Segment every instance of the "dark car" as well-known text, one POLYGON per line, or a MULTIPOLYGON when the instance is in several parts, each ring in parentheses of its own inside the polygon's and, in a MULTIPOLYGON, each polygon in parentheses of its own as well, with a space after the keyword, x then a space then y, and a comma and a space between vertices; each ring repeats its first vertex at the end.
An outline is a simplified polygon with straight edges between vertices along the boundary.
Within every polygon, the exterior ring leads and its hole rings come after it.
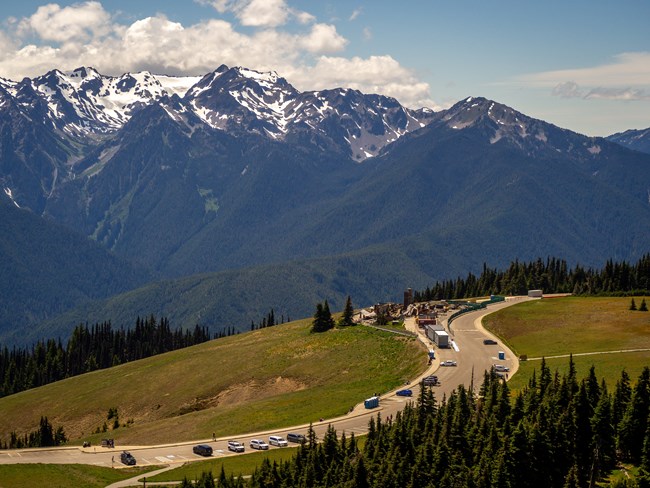
POLYGON ((492 339, 484 339, 483 342, 484 345, 496 345, 497 343, 498 342, 492 339))
POLYGON ((437 376, 433 375, 429 376, 428 376, 423 379, 423 384, 426 386, 436 386, 440 384, 437 376))
POLYGON ((133 466, 136 465, 136 460, 132 454, 127 451, 123 451, 120 456, 120 461, 124 464, 129 466, 133 466))
POLYGON ((203 456, 211 456, 213 452, 213 451, 212 447, 206 444, 204 444, 194 445, 193 450, 194 454, 200 455, 203 456))
POLYGON ((411 389, 404 389, 396 392, 396 395, 400 396, 404 396, 411 397, 413 393, 411 389))
POLYGON ((306 438, 303 434, 293 433, 289 433, 285 436, 288 442, 299 443, 303 443, 306 439, 306 438))

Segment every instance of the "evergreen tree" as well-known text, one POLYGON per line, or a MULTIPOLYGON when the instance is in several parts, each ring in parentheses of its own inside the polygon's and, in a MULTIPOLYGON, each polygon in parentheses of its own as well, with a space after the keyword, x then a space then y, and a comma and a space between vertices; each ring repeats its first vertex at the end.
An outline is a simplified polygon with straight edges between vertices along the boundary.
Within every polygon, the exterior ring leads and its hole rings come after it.
POLYGON ((639 308, 639 311, 648 311, 648 310, 645 298, 643 298, 639 308))
POLYGON ((345 326, 349 326, 354 325, 353 317, 354 313, 353 305, 352 304, 351 298, 348 294, 346 302, 341 319, 338 325, 345 326))
POLYGON ((631 399, 627 407, 624 415, 620 423, 619 432, 619 448, 622 452, 624 457, 636 463, 640 461, 642 453, 644 438, 647 427, 648 413, 650 410, 650 369, 646 366, 640 376, 633 390, 631 399))
POLYGON ((634 298, 632 298, 631 301, 629 308, 629 310, 634 311, 638 310, 637 309, 637 308, 634 298))
POLYGON ((328 330, 327 327, 326 320, 324 315, 324 311, 322 303, 318 303, 312 324, 311 332, 319 333, 328 330))

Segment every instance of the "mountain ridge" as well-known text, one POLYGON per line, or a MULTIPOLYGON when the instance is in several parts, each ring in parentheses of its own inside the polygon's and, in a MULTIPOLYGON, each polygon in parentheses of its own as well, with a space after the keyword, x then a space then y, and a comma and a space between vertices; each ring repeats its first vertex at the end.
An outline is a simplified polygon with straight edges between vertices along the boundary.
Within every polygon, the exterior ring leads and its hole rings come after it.
MULTIPOLYGON (((155 83, 147 95, 142 74, 108 82, 108 86, 139 97, 159 97, 151 103, 134 103, 129 115, 115 131, 99 130, 89 136, 76 132, 70 136, 61 128, 85 113, 73 104, 84 102, 84 96, 64 98, 74 86, 55 89, 61 78, 56 71, 38 82, 4 83, 0 88, 0 194, 10 205, 30 208, 34 215, 73 229, 126 260, 144 267, 156 278, 191 279, 197 273, 238 273, 238 270, 260 270, 260 281, 287 280, 287 268, 302 276, 307 290, 291 291, 306 300, 345 296, 345 290, 361 290, 356 277, 365 277, 365 291, 359 298, 384 297, 388 288, 396 290, 477 269, 483 264, 556 255, 572 263, 600 265, 605 259, 634 260, 646 252, 650 241, 650 156, 601 138, 593 138, 537 120, 490 99, 468 96, 444 112, 422 112, 422 121, 388 97, 365 95, 352 89, 299 92, 277 74, 222 66, 187 88, 190 83, 171 77, 155 83), (50 104, 70 115, 55 127, 49 122, 50 104), (306 260, 322 270, 310 274, 290 263, 306 260), (376 145, 360 165, 354 153, 376 145), (350 271, 331 276, 331 269, 348 262, 350 271), (50 98, 38 96, 39 86, 50 98)), ((214 289, 218 295, 243 296, 255 284, 254 271, 239 271, 250 278, 236 283, 239 290, 214 289)), ((104 82, 90 69, 78 72, 75 84, 104 82)), ((274 296, 267 285, 258 295, 265 310, 278 304, 262 298, 274 296)), ((201 301, 216 301, 211 295, 190 300, 198 311, 206 306, 201 301)), ((103 95, 103 87, 87 86, 87 93, 103 95)), ((146 296, 165 294, 153 286, 146 296)), ((93 122, 108 127, 99 116, 93 122)))

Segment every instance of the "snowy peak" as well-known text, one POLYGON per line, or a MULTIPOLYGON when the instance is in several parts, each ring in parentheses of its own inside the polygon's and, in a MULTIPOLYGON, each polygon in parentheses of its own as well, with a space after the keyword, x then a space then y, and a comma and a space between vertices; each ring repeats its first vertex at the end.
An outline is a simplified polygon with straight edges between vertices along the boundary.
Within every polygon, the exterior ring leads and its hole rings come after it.
POLYGON ((433 112, 409 110, 399 104, 394 98, 378 95, 366 95, 357 90, 345 89, 335 89, 303 93, 297 100, 297 104, 292 106, 292 123, 299 128, 310 128, 329 133, 340 143, 349 145, 352 158, 359 161, 375 156, 387 145, 395 141, 407 133, 422 128, 433 119, 433 112))
POLYGON ((159 104, 175 122, 193 125, 198 122, 235 135, 253 133, 279 141, 310 142, 330 148, 337 147, 358 162, 377 155, 384 147, 407 133, 425 126, 434 118, 434 112, 422 109, 417 111, 404 108, 393 98, 377 95, 366 95, 356 90, 341 89, 301 92, 274 71, 262 72, 246 68, 222 66, 202 77, 177 77, 153 74, 149 72, 127 73, 117 77, 103 75, 91 67, 80 67, 70 72, 53 70, 41 76, 16 83, 0 79, 0 109, 12 97, 28 117, 41 118, 66 135, 83 140, 97 135, 114 133, 122 128, 136 112, 149 105, 159 104))
POLYGON ((206 76, 186 94, 185 100, 199 117, 211 127, 232 132, 242 131, 253 132, 278 140, 290 139, 311 132, 318 138, 328 139, 347 151, 354 160, 361 161, 377 155, 383 147, 409 132, 424 126, 433 119, 433 112, 424 110, 414 111, 402 107, 395 99, 378 95, 365 95, 356 90, 346 89, 300 92, 274 72, 260 72, 240 67, 232 68, 222 67, 206 76))
POLYGON ((243 130, 269 136, 273 138, 280 138, 286 131, 286 118, 285 109, 291 99, 298 94, 297 90, 284 79, 273 72, 264 73, 240 67, 230 68, 223 66, 201 79, 185 96, 185 101, 189 103, 199 117, 211 127, 229 131, 243 130))
POLYGON ((578 134, 543 121, 529 117, 505 105, 480 97, 468 97, 445 111, 437 114, 437 119, 448 127, 455 130, 473 129, 480 131, 488 139, 490 144, 503 143, 510 143, 530 153, 549 150, 559 153, 571 153, 580 157, 588 157, 598 154, 603 148, 603 140, 578 134))
POLYGON ((650 128, 638 130, 631 129, 620 133, 616 133, 606 138, 611 141, 631 149, 647 153, 650 153, 650 128))
POLYGON ((46 116, 54 127, 71 136, 84 137, 94 134, 105 134, 114 132, 122 127, 136 111, 143 107, 160 101, 174 95, 184 95, 190 87, 198 81, 199 77, 183 77, 157 76, 146 71, 135 73, 127 73, 117 77, 103 75, 91 67, 80 67, 72 71, 65 73, 55 69, 35 79, 25 79, 18 84, 5 83, 24 110, 32 114, 34 107, 44 104, 46 108, 46 116))

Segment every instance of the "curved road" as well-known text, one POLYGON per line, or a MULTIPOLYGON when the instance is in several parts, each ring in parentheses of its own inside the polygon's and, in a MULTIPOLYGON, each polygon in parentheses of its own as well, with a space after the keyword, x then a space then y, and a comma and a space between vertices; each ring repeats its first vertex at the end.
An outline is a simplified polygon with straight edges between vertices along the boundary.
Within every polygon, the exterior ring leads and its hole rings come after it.
MULTIPOLYGON (((511 352, 496 338, 482 328, 481 319, 487 314, 522 301, 527 298, 516 298, 492 305, 487 309, 462 315, 453 321, 450 332, 453 347, 449 349, 436 349, 436 358, 428 369, 420 376, 401 388, 413 389, 413 398, 417 397, 421 378, 435 372, 441 384, 433 389, 438 400, 450 394, 460 383, 469 386, 473 378, 475 390, 480 387, 484 370, 488 370, 496 362, 509 366, 511 376, 517 370, 518 362, 511 352), (440 361, 449 359, 457 361, 457 367, 439 367, 440 361), (482 340, 489 336, 497 340, 498 345, 484 345, 482 340), (505 351, 506 361, 497 361, 498 351, 505 351)), ((95 465, 107 467, 124 467, 119 460, 121 450, 129 450, 135 457, 139 466, 183 463, 189 461, 206 459, 192 453, 193 444, 204 443, 211 445, 214 450, 213 458, 235 454, 227 450, 227 440, 233 438, 220 438, 216 440, 208 439, 191 442, 154 446, 118 446, 114 449, 95 447, 86 448, 74 447, 29 449, 0 451, 0 464, 35 463, 68 464, 74 463, 95 465)), ((337 432, 358 435, 366 432, 370 417, 380 412, 383 419, 393 416, 412 399, 396 396, 393 390, 381 396, 380 407, 369 410, 365 409, 362 403, 356 406, 352 412, 342 417, 314 422, 313 427, 320 439, 325 433, 329 424, 333 425, 337 432)), ((242 435, 235 438, 246 445, 246 452, 251 452, 249 441, 254 438, 262 438, 267 441, 269 435, 285 435, 289 432, 307 433, 308 424, 285 429, 242 435)), ((406 318, 406 328, 417 333, 428 350, 432 344, 418 331, 413 318, 406 318)), ((427 361, 424 353, 422 361, 427 361)))

